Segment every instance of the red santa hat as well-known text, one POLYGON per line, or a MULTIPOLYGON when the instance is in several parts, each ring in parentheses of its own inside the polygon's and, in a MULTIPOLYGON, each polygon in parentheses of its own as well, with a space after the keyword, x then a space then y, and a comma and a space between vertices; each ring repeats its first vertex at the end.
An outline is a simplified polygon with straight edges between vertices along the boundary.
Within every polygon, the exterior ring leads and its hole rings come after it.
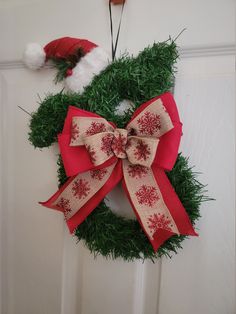
POLYGON ((75 92, 83 92, 84 88, 90 84, 94 77, 103 71, 109 65, 109 56, 104 50, 95 44, 85 39, 80 39, 67 37, 63 37, 52 41, 43 48, 39 44, 35 43, 28 44, 25 50, 23 59, 26 66, 34 70, 41 68, 49 59, 59 62, 62 60, 68 60, 68 65, 73 64, 73 67, 67 69, 65 76, 65 82, 69 89, 75 92), (79 54, 78 63, 76 58, 79 54), (74 60, 71 64, 70 60, 74 60))

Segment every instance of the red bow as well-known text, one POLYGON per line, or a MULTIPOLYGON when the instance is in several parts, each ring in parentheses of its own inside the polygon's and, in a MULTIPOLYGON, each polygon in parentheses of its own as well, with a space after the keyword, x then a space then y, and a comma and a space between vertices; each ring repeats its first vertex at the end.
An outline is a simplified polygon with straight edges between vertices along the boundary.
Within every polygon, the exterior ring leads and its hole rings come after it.
POLYGON ((192 226, 188 216, 176 193, 172 187, 164 171, 171 170, 176 160, 182 131, 182 127, 174 99, 170 93, 166 93, 140 106, 134 113, 125 129, 116 128, 114 124, 107 121, 96 114, 73 107, 69 107, 62 134, 57 135, 62 157, 68 180, 47 202, 42 203, 44 206, 62 211, 65 216, 69 229, 72 233, 96 207, 109 192, 121 181, 128 198, 140 224, 148 237, 155 251, 159 248, 162 243, 174 234, 197 235, 192 226))

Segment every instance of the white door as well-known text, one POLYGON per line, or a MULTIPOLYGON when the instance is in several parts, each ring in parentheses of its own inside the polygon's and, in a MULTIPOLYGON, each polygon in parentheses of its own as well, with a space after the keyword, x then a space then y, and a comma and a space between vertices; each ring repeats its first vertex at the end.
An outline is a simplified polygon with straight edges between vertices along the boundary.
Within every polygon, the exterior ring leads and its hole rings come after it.
MULTIPOLYGON (((199 178, 204 183, 208 183, 208 193, 217 200, 203 205, 201 209, 202 217, 197 226, 200 237, 186 240, 181 251, 170 260, 163 258, 155 263, 138 261, 128 263, 121 260, 112 261, 99 257, 95 259, 82 244, 75 244, 68 233, 61 215, 36 204, 56 190, 56 147, 37 151, 27 142, 29 117, 16 106, 21 105, 30 112, 37 110, 38 93, 43 99, 45 93, 58 91, 61 87, 53 85, 54 71, 49 69, 33 73, 26 69, 20 61, 21 55, 26 43, 33 41, 45 44, 51 40, 65 35, 87 38, 108 49, 110 45, 107 0, 6 0, 0 0, 0 124, 1 128, 0 193, 1 200, 0 217, 1 283, 0 297, 2 314, 154 314, 235 314, 234 233, 235 229, 234 180, 235 99, 234 60, 234 0, 204 1, 185 0, 174 2, 127 0, 120 39, 120 49, 136 53, 152 42, 167 39, 170 34, 175 35, 184 27, 189 28, 178 41, 182 48, 175 88, 175 96, 184 124, 184 135, 182 139, 181 149, 186 156, 190 156, 190 163, 196 166, 196 171, 202 172, 199 178)), ((119 17, 119 8, 115 7, 115 16, 119 17)))

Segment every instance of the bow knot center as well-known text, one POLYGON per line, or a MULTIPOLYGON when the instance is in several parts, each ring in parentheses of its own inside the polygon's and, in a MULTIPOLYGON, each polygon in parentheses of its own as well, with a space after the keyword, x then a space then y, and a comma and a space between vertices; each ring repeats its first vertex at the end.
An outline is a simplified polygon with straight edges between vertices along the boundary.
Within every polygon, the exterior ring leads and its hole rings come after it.
POLYGON ((114 135, 113 140, 111 146, 112 149, 117 158, 119 158, 123 159, 127 158, 126 149, 128 138, 127 130, 126 129, 122 129, 118 128, 114 130, 114 135))

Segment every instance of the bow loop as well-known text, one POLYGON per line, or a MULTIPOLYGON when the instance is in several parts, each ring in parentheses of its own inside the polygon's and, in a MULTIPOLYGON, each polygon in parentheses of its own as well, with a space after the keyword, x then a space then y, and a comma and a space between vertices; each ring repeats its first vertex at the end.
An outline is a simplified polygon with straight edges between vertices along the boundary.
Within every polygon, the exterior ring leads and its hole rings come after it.
POLYGON ((159 138, 173 128, 173 124, 169 115, 167 111, 162 102, 161 98, 154 101, 140 112, 134 113, 134 117, 131 121, 127 126, 128 133, 132 135, 152 137, 159 138))
POLYGON ((114 131, 114 127, 107 121, 103 118, 98 117, 94 118, 90 117, 80 117, 76 116, 72 118, 71 129, 71 135, 70 146, 79 146, 84 145, 84 138, 86 138, 99 133, 106 132, 112 132, 114 131))
POLYGON ((112 145, 114 138, 114 133, 112 132, 101 132, 103 133, 98 133, 90 136, 84 137, 83 142, 90 156, 92 163, 96 166, 100 165, 108 160, 112 157, 114 156, 114 151, 113 153, 112 145))

